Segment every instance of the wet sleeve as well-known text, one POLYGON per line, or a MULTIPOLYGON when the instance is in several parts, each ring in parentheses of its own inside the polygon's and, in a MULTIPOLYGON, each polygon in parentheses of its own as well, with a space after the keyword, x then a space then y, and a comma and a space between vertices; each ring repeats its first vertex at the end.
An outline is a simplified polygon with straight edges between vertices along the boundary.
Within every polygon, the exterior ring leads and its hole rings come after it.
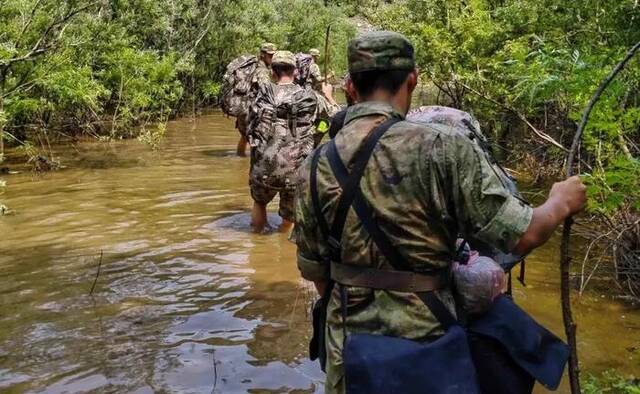
POLYGON ((312 204, 309 185, 310 163, 312 158, 308 158, 300 168, 295 201, 296 221, 293 234, 297 247, 297 264, 303 278, 312 281, 325 281, 329 279, 329 269, 328 265, 322 257, 322 236, 319 231, 312 204))
POLYGON ((440 200, 445 200, 447 215, 454 218, 458 225, 458 230, 465 238, 479 240, 508 253, 512 251, 528 227, 532 218, 533 210, 530 206, 510 193, 480 147, 462 133, 453 132, 446 135, 442 134, 435 142, 432 160, 437 168, 435 172, 439 178, 438 183, 443 186, 441 190, 446 196, 440 200))

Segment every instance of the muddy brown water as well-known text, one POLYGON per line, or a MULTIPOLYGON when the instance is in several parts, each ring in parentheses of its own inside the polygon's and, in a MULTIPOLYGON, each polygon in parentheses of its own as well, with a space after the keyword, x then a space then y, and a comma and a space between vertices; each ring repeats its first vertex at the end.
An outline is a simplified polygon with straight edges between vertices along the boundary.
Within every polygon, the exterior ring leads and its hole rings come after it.
MULTIPOLYGON (((295 264, 295 247, 284 234, 252 235, 249 230, 248 160, 233 156, 237 137, 232 121, 216 113, 190 120, 171 122, 161 150, 154 152, 138 141, 94 142, 55 148, 67 169, 43 175, 24 173, 2 177, 9 185, 0 200, 16 212, 0 219, 0 392, 85 392, 284 393, 321 393, 323 376, 316 364, 307 359, 309 287, 300 280, 295 264), (101 271, 93 295, 89 295, 102 251, 101 271)), ((576 302, 580 352, 584 370, 596 373, 614 367, 625 373, 640 373, 640 313, 601 295, 589 294, 576 302)), ((553 242, 528 258, 527 287, 515 284, 515 299, 539 321, 562 336, 559 296, 557 244, 553 242)), ((276 226, 278 215, 272 214, 271 221, 276 226)), ((567 392, 566 381, 560 392, 567 392)))

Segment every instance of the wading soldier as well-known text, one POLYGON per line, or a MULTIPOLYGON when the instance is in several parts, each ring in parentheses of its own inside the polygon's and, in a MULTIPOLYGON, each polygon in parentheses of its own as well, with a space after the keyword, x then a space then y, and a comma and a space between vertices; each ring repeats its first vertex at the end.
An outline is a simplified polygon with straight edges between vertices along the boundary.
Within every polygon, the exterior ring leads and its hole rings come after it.
MULTIPOLYGON (((301 166, 299 185, 296 194, 296 226, 294 233, 298 248, 298 266, 304 279, 313 281, 320 295, 332 287, 328 300, 326 342, 326 363, 326 393, 345 393, 343 347, 344 335, 369 334, 397 337, 430 344, 444 333, 443 326, 419 294, 430 294, 449 315, 455 315, 454 302, 446 277, 456 251, 455 243, 459 233, 467 240, 476 239, 504 251, 523 255, 545 243, 566 217, 583 209, 586 202, 585 187, 577 177, 554 184, 545 203, 533 208, 512 195, 500 181, 478 145, 469 140, 465 132, 448 125, 438 124, 429 125, 404 121, 419 77, 415 67, 413 46, 404 36, 391 32, 371 32, 352 40, 348 47, 348 65, 351 78, 347 88, 357 104, 348 108, 344 127, 331 142, 324 145, 301 166), (401 286, 400 273, 417 281, 405 287, 401 286), (352 192, 352 202, 345 207, 339 202, 352 192), (396 270, 400 260, 405 264, 406 273, 396 270), (397 261, 387 257, 390 248, 397 255, 397 261), (348 178, 358 172, 361 178, 348 178), (381 238, 389 243, 382 246, 381 238)), ((403 368, 421 368, 418 364, 403 368)))
MULTIPOLYGON (((260 48, 260 52, 255 70, 251 76, 249 105, 251 103, 257 94, 260 85, 271 82, 271 77, 272 73, 271 69, 272 57, 276 50, 276 46, 271 43, 263 43, 260 48)), ((236 127, 240 134, 240 139, 237 146, 237 154, 240 156, 246 156, 247 138, 247 131, 248 121, 247 121, 246 112, 244 116, 238 116, 236 119, 236 127)), ((248 108, 245 110, 248 112, 248 108)))
POLYGON ((313 61, 310 65, 309 70, 309 77, 307 81, 307 86, 313 88, 314 90, 321 91, 322 85, 324 81, 322 77, 319 65, 317 64, 320 56, 320 51, 315 48, 309 49, 309 53, 312 57, 313 61))
MULTIPOLYGON (((283 220, 281 231, 289 229, 294 219, 294 194, 298 167, 313 149, 314 143, 314 123, 321 112, 333 106, 318 103, 320 98, 316 93, 294 84, 296 61, 294 55, 288 51, 277 51, 273 56, 272 69, 275 83, 268 82, 261 85, 257 96, 249 111, 249 138, 251 149, 250 189, 254 203, 252 211, 252 226, 256 232, 262 232, 267 222, 266 206, 279 194, 279 214, 283 220)), ((329 102, 336 103, 331 96, 331 90, 328 86, 325 93, 329 102)))

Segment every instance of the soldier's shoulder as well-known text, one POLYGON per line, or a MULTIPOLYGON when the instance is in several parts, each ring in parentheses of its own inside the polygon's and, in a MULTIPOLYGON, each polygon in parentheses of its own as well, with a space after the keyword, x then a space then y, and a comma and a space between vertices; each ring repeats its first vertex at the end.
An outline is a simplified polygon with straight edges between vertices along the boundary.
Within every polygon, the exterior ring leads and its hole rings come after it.
POLYGON ((447 124, 431 123, 426 123, 409 120, 405 120, 400 122, 395 126, 404 131, 414 134, 420 134, 426 137, 438 137, 438 138, 452 141, 457 140, 465 140, 470 142, 468 137, 468 133, 466 130, 459 126, 447 124))

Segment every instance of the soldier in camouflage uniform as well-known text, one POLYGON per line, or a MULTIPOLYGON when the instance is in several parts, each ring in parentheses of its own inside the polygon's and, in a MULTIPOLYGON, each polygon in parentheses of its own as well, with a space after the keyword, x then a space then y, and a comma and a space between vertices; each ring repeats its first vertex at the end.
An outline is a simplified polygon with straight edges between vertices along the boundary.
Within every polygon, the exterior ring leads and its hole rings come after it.
POLYGON ((254 85, 257 92, 259 85, 272 82, 272 72, 271 68, 273 57, 277 49, 275 45, 271 43, 264 43, 260 49, 260 53, 259 62, 256 70, 253 77, 252 82, 254 85))
MULTIPOLYGON (((391 32, 370 32, 352 40, 348 48, 348 61, 351 78, 347 88, 358 103, 348 108, 344 127, 335 138, 338 154, 347 168, 351 168, 354 157, 373 128, 392 117, 400 119, 380 139, 366 168, 360 184, 364 197, 373 210, 376 222, 417 274, 448 270, 455 255, 455 243, 459 234, 470 240, 476 239, 505 251, 523 255, 546 242, 558 225, 569 215, 582 210, 586 201, 585 188, 577 177, 555 184, 543 206, 533 208, 512 195, 500 181, 481 149, 469 139, 465 132, 452 125, 416 123, 404 120, 418 77, 414 64, 413 46, 404 36, 391 32)), ((427 342, 443 334, 440 324, 414 293, 372 289, 364 287, 344 286, 347 296, 346 334, 357 332, 400 337, 427 342)), ((330 280, 331 250, 321 231, 313 206, 309 182, 311 159, 301 166, 296 197, 296 226, 294 234, 298 248, 298 266, 304 278, 313 282, 321 295, 330 280)), ((340 264, 391 270, 354 211, 350 208, 340 243, 340 264)), ((342 351, 344 337, 338 285, 332 291, 327 311, 326 343, 327 359, 326 394, 345 393, 342 351)), ((319 204, 330 226, 342 191, 324 154, 319 159, 317 177, 319 204)), ((446 287, 435 293, 454 314, 454 301, 450 289, 446 287)), ((332 277, 339 284, 341 278, 332 277)))
POLYGON ((280 198, 279 213, 283 220, 281 231, 287 231, 294 220, 294 209, 293 204, 296 172, 300 164, 313 149, 313 128, 315 120, 325 112, 330 111, 335 103, 329 89, 325 93, 327 97, 321 97, 317 93, 294 84, 294 76, 296 63, 294 55, 288 51, 277 51, 273 56, 272 66, 275 83, 268 82, 261 85, 257 96, 249 111, 249 138, 252 149, 250 176, 251 195, 254 201, 252 213, 252 226, 256 232, 262 232, 267 222, 266 206, 278 193, 280 198), (291 108, 295 108, 295 116, 290 112, 291 108))
MULTIPOLYGON (((256 95, 261 84, 271 82, 271 66, 272 58, 277 49, 275 45, 271 43, 265 43, 261 45, 258 64, 254 72, 251 80, 252 88, 252 96, 256 95)), ((240 139, 237 146, 237 152, 238 156, 246 156, 247 138, 247 132, 248 122, 246 117, 241 116, 236 119, 236 127, 240 134, 240 139)))
POLYGON ((313 60, 309 67, 309 76, 307 80, 306 85, 317 91, 321 91, 322 84, 324 81, 318 64, 317 63, 320 56, 320 52, 317 48, 313 48, 309 50, 309 54, 312 56, 313 60))

